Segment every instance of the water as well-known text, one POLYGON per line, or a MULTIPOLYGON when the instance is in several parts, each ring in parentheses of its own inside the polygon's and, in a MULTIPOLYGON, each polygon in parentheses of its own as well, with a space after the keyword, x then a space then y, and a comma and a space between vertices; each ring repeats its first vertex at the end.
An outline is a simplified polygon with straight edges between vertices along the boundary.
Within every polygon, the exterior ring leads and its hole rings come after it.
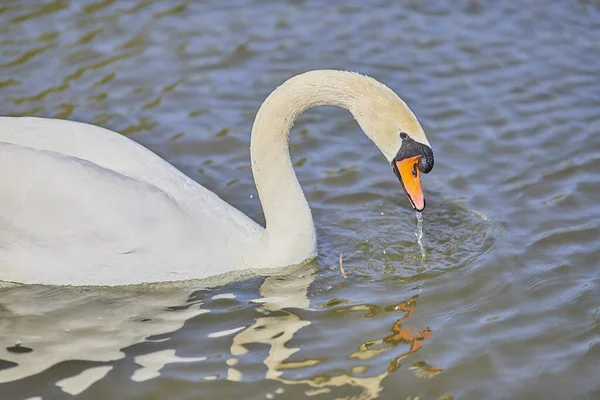
POLYGON ((0 289, 0 399, 79 397, 84 399, 305 398, 460 399, 600 399, 600 205, 600 81, 599 77, 600 11, 595 1, 549 2, 538 0, 518 2, 351 1, 333 5, 316 1, 254 1, 208 2, 143 0, 111 1, 42 0, 35 2, 5 0, 0 6, 0 114, 50 116, 92 122, 123 133, 145 145, 258 221, 264 222, 249 168, 249 134, 254 114, 265 96, 287 77, 312 68, 342 68, 370 74, 390 86, 412 107, 429 135, 437 165, 422 181, 428 206, 423 213, 425 258, 416 242, 414 214, 392 170, 346 112, 331 107, 310 110, 299 118, 290 138, 292 160, 313 211, 319 237, 319 257, 316 262, 263 277, 249 273, 228 284, 217 280, 179 288, 93 289, 10 287, 0 289), (344 254, 345 279, 339 270, 339 254, 344 254))
POLYGON ((417 227, 415 232, 415 236, 420 249, 421 255, 421 256, 424 260, 426 257, 426 252, 422 242, 423 236, 423 216, 421 212, 417 211, 415 211, 415 213, 417 221, 417 227))

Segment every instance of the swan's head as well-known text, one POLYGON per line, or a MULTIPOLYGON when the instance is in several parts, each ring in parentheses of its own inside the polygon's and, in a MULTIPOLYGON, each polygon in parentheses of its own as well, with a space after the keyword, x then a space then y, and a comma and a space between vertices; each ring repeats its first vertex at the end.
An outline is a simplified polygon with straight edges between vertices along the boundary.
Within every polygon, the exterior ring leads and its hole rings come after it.
POLYGON ((424 209, 426 204, 421 185, 420 178, 420 173, 427 173, 432 170, 434 163, 433 153, 431 147, 414 139, 407 133, 403 131, 398 134, 401 140, 401 145, 396 155, 391 162, 392 167, 394 172, 400 181, 414 209, 421 212, 424 209))
POLYGON ((371 84, 371 89, 367 90, 368 96, 361 98, 360 105, 353 113, 362 128, 384 155, 390 163, 414 209, 421 212, 426 206, 420 179, 422 173, 429 173, 434 165, 434 158, 431 146, 420 124, 410 109, 393 91, 382 84, 373 80, 371 84))

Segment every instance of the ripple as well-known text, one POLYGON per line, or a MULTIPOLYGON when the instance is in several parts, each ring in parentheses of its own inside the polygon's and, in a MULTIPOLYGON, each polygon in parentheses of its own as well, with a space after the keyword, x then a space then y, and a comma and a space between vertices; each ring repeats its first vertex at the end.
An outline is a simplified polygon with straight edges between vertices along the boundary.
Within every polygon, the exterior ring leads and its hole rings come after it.
POLYGON ((22 54, 15 59, 4 63, 0 64, 0 68, 8 68, 21 65, 21 64, 25 64, 32 59, 37 56, 55 48, 57 46, 54 44, 48 44, 50 45, 41 46, 30 50, 22 54))

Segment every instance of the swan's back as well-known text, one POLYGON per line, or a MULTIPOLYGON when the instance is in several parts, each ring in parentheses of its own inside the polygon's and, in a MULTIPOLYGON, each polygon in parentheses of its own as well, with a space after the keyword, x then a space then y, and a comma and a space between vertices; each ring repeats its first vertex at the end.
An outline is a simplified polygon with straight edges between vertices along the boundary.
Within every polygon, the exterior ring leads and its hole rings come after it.
POLYGON ((0 142, 10 143, 38 150, 44 150, 58 153, 89 161, 105 168, 153 185, 170 194, 179 197, 182 201, 190 190, 199 191, 201 195, 218 197, 196 183, 151 151, 131 140, 121 135, 107 129, 92 125, 73 121, 31 117, 14 118, 10 117, 0 117, 0 142))
POLYGON ((243 246, 256 240, 261 228, 242 213, 221 200, 218 196, 195 182, 146 148, 112 131, 86 124, 54 119, 0 117, 0 280, 37 283, 113 285, 199 278, 228 271, 228 265, 239 267, 240 260, 235 259, 235 252, 223 252, 223 247, 243 246))

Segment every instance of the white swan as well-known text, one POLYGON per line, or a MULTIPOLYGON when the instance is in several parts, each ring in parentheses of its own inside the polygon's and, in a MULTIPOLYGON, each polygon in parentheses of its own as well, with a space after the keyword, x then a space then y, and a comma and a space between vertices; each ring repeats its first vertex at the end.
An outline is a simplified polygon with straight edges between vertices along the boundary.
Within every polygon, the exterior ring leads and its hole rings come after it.
POLYGON ((88 124, 54 119, 0 117, 0 280, 20 283, 68 285, 122 285, 195 279, 243 269, 280 267, 302 263, 317 256, 316 236, 310 209, 292 167, 288 146, 288 135, 295 118, 307 108, 320 105, 335 105, 349 110, 362 128, 391 164, 415 209, 422 210, 425 205, 420 184, 420 172, 428 173, 433 166, 433 153, 420 124, 405 103, 389 88, 371 78, 350 72, 324 70, 308 72, 291 78, 270 94, 258 112, 252 129, 251 146, 252 169, 266 221, 264 228, 142 146, 115 132, 88 124))

